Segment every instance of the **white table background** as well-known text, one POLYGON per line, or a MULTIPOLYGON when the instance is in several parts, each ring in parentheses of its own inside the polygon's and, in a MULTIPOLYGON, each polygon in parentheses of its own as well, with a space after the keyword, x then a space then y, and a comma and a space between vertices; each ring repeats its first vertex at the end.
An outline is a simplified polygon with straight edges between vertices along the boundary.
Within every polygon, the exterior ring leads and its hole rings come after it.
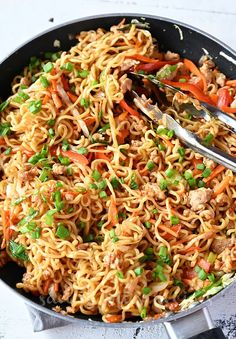
MULTIPOLYGON (((43 0, 37 1, 31 0, 0 0, 0 61, 19 45, 42 31, 64 22, 85 16, 107 13, 122 13, 127 12, 134 13, 151 14, 175 19, 190 24, 208 32, 236 49, 236 0, 230 0, 197 0, 106 0, 43 0), (53 22, 48 20, 54 18, 53 22)), ((73 325, 33 334, 29 316, 25 306, 21 299, 16 297, 13 293, 0 282, 0 339, 45 339, 49 338, 56 339, 70 339, 74 338, 89 339, 116 339, 120 338, 131 339, 142 339, 167 338, 163 325, 142 329, 138 333, 133 329, 107 329, 103 328, 97 329, 93 327, 83 328, 73 325)), ((236 288, 232 288, 232 290, 224 296, 219 298, 210 308, 211 315, 218 325, 222 326, 225 333, 230 339, 236 338, 236 288)))

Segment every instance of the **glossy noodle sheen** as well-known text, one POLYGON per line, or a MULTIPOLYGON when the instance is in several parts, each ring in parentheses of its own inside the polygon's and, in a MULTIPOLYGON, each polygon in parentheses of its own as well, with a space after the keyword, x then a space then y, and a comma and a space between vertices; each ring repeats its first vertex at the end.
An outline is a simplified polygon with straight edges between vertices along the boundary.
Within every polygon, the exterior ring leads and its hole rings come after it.
MULTIPOLYGON (((137 109, 127 91, 133 86, 147 96, 156 91, 147 83, 139 84, 127 79, 128 69, 147 72, 165 79, 181 83, 194 84, 203 94, 222 107, 234 111, 235 83, 227 85, 227 80, 210 59, 203 58, 199 73, 190 65, 176 54, 159 52, 155 41, 149 31, 134 24, 127 26, 122 22, 107 32, 100 28, 96 31, 81 32, 78 37, 78 44, 68 52, 63 52, 59 55, 49 54, 47 62, 32 58, 22 75, 16 77, 12 86, 13 94, 1 108, 0 142, 2 179, 0 184, 1 210, 0 238, 1 242, 0 265, 12 260, 25 267, 26 271, 17 287, 35 295, 50 296, 55 300, 55 311, 72 314, 78 312, 88 315, 101 314, 105 322, 120 322, 133 316, 156 319, 171 311, 178 311, 197 301, 215 293, 229 283, 236 268, 235 246, 236 218, 235 211, 236 181, 233 173, 187 148, 175 136, 173 131, 165 130, 165 121, 160 121, 158 126, 152 125, 137 109), (69 303, 63 311, 60 306, 63 301, 69 303), (149 67, 154 61, 155 71, 149 67)), ((196 133, 208 143, 212 143, 232 154, 236 154, 236 138, 217 121, 196 120, 186 111, 180 108, 183 99, 174 96, 169 92, 166 111, 181 122, 182 126, 196 133)))

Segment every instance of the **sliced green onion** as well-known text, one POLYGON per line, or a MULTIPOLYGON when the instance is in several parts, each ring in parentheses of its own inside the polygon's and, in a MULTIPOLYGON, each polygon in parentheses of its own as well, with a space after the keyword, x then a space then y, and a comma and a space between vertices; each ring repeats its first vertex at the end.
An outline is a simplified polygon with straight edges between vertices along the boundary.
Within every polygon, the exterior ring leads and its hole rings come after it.
POLYGON ((155 278, 159 278, 159 280, 163 282, 166 281, 167 281, 167 279, 164 273, 163 272, 163 266, 159 264, 158 264, 155 269, 153 273, 153 277, 155 278))
POLYGON ((40 81, 41 83, 44 88, 48 88, 50 85, 50 83, 45 76, 41 76, 40 79, 40 81))
POLYGON ((209 177, 212 172, 213 171, 209 168, 205 168, 205 169, 202 174, 202 177, 206 178, 209 177))
POLYGON ((142 290, 142 293, 145 295, 147 295, 151 293, 152 289, 153 288, 148 287, 144 287, 142 290))
POLYGON ((143 272, 145 270, 141 267, 138 267, 134 269, 134 272, 136 276, 140 276, 143 272))
POLYGON ((50 138, 53 138, 55 135, 55 130, 54 132, 53 128, 49 128, 48 132, 48 136, 49 134, 50 138))
POLYGON ((49 180, 50 172, 47 168, 44 168, 41 173, 39 177, 39 180, 42 182, 47 182, 45 181, 49 180))
POLYGON ((37 216, 39 212, 33 209, 30 209, 29 214, 29 215, 20 220, 21 221, 17 224, 20 226, 23 226, 31 221, 37 216))
POLYGON ((55 206, 57 210, 58 211, 62 210, 64 208, 64 204, 61 199, 61 195, 60 191, 55 191, 54 194, 54 200, 55 206))
POLYGON ((36 239, 40 238, 41 232, 41 228, 40 227, 36 227, 36 229, 35 230, 31 232, 31 237, 32 239, 36 239))
POLYGON ((116 276, 120 279, 124 279, 124 276, 122 272, 121 271, 117 271, 116 274, 116 276))
POLYGON ((172 168, 168 168, 165 172, 165 173, 168 178, 172 178, 176 171, 172 168))
POLYGON ((165 151, 166 149, 166 148, 163 144, 159 143, 158 145, 158 149, 161 151, 165 151))
POLYGON ((159 185, 161 190, 163 190, 163 191, 167 189, 168 185, 166 180, 162 178, 161 177, 159 185))
POLYGON ((105 222, 104 220, 100 220, 97 225, 98 229, 101 229, 105 222))
POLYGON ((71 161, 70 160, 68 157, 63 157, 60 153, 58 156, 58 159, 62 165, 66 166, 70 164, 71 161))
POLYGON ((59 181, 56 182, 56 187, 58 188, 63 187, 63 183, 59 181))
POLYGON ((114 189, 118 189, 120 185, 120 184, 117 178, 115 177, 114 176, 111 180, 111 184, 114 189))
POLYGON ((187 180, 190 187, 190 188, 194 189, 196 186, 196 182, 197 184, 196 179, 197 178, 191 178, 187 180))
POLYGON ((81 70, 77 71, 77 76, 83 78, 85 78, 89 75, 89 71, 87 70, 81 70))
POLYGON ((62 223, 59 223, 57 229, 56 234, 59 238, 64 239, 68 238, 70 236, 70 232, 68 228, 62 223))
POLYGON ((216 280, 215 276, 212 272, 211 274, 208 274, 207 278, 210 282, 214 283, 216 280))
POLYGON ((83 97, 80 101, 80 105, 83 107, 87 108, 91 105, 90 104, 89 100, 88 100, 84 98, 83 97))
POLYGON ((106 198, 107 197, 107 193, 105 191, 101 191, 99 194, 99 197, 102 198, 106 198))
POLYGON ((0 125, 0 136, 5 136, 11 133, 11 125, 8 123, 3 123, 1 124, 0 125))
POLYGON ((5 154, 6 155, 10 155, 12 151, 12 147, 10 147, 6 149, 5 154))
POLYGON ((14 206, 18 205, 28 197, 21 197, 17 199, 12 203, 12 206, 14 206))
POLYGON ((168 253, 168 250, 166 246, 161 246, 159 252, 159 256, 163 262, 169 265, 171 265, 171 261, 170 257, 168 253))
POLYGON ((98 186, 94 183, 89 183, 89 187, 92 189, 98 189, 98 186))
POLYGON ((211 145, 212 142, 214 138, 214 135, 210 133, 203 139, 203 143, 207 146, 211 145))
POLYGON ((11 251, 12 256, 16 258, 24 261, 28 261, 29 259, 26 250, 26 248, 22 245, 12 240, 10 240, 9 247, 10 253, 11 251))
POLYGON ((185 179, 188 180, 192 178, 193 177, 191 172, 189 171, 185 171, 184 176, 185 179))
POLYGON ((52 226, 54 218, 53 220, 53 215, 58 211, 55 209, 52 210, 49 210, 45 215, 45 221, 46 225, 51 226, 52 226))
POLYGON ((110 124, 108 123, 106 124, 97 131, 98 133, 102 133, 109 129, 110 129, 110 124))
POLYGON ((60 67, 60 69, 69 71, 69 72, 73 71, 74 68, 72 63, 68 62, 66 64, 60 67))
POLYGON ((156 164, 152 161, 148 161, 147 165, 147 169, 150 171, 154 169, 155 165, 156 164))
POLYGON ((41 100, 34 100, 36 101, 32 101, 30 102, 28 107, 31 113, 34 114, 38 113, 41 110, 42 104, 41 100))
POLYGON ((109 235, 112 240, 113 243, 114 241, 114 243, 120 240, 119 239, 118 237, 117 237, 114 229, 112 229, 109 233, 109 235))
POLYGON ((49 127, 50 125, 52 128, 55 124, 55 119, 49 119, 47 123, 49 127))
POLYGON ((198 188, 206 187, 204 186, 206 185, 204 181, 200 180, 198 182, 198 188))
POLYGON ((49 62, 44 65, 43 66, 43 71, 47 73, 51 72, 52 71, 54 67, 52 63, 53 62, 49 62))
POLYGON ((175 131, 173 130, 169 130, 167 133, 167 135, 170 139, 171 138, 175 135, 175 131))
POLYGON ((106 180, 102 180, 104 181, 99 182, 97 186, 98 186, 98 189, 103 190, 105 189, 107 185, 106 180))
POLYGON ((184 83, 187 81, 185 78, 181 78, 177 81, 184 83))
POLYGON ((155 207, 152 211, 152 214, 158 214, 158 211, 155 207))
POLYGON ((205 169, 205 165, 202 163, 198 164, 197 163, 196 168, 199 170, 204 170, 205 169))
POLYGON ((71 167, 67 167, 66 172, 68 176, 72 176, 73 172, 73 169, 71 167))
POLYGON ((172 215, 170 218, 171 225, 175 225, 179 224, 180 220, 179 221, 179 217, 172 215))
POLYGON ((70 148, 70 146, 67 139, 64 139, 62 142, 62 150, 65 151, 69 150, 70 148))
POLYGON ((81 221, 77 224, 77 226, 78 228, 83 229, 85 228, 86 224, 85 222, 81 221))
POLYGON ((182 288, 183 286, 183 284, 181 280, 174 278, 174 281, 173 282, 175 286, 178 286, 182 288))
POLYGON ((0 104, 0 112, 2 112, 6 107, 7 109, 8 104, 9 106, 9 101, 7 100, 3 102, 0 104))
POLYGON ((217 254, 213 252, 210 252, 207 258, 207 261, 211 264, 213 264, 215 261, 217 257, 217 254))
POLYGON ((100 172, 96 169, 94 170, 93 171, 91 175, 92 178, 96 181, 98 181, 101 177, 101 176, 100 172))
POLYGON ((135 190, 139 188, 137 187, 139 187, 137 182, 136 179, 136 175, 134 172, 131 177, 130 188, 135 190))
POLYGON ((28 224, 24 225, 21 227, 20 227, 19 231, 23 234, 33 231, 34 231, 37 225, 35 222, 29 222, 28 224))
POLYGON ((78 149, 77 150, 78 153, 83 155, 88 153, 88 149, 86 147, 82 147, 78 149))
POLYGON ((144 222, 145 227, 149 229, 150 227, 151 229, 151 222, 147 221, 144 222))
POLYGON ((207 278, 207 274, 201 267, 197 266, 195 267, 195 271, 198 275, 198 278, 201 280, 206 280, 207 278))
POLYGON ((142 319, 146 318, 147 314, 147 308, 145 307, 144 306, 141 310, 141 311, 140 315, 142 319))
POLYGON ((161 135, 167 135, 167 134, 169 130, 166 128, 158 128, 156 132, 156 134, 161 135))

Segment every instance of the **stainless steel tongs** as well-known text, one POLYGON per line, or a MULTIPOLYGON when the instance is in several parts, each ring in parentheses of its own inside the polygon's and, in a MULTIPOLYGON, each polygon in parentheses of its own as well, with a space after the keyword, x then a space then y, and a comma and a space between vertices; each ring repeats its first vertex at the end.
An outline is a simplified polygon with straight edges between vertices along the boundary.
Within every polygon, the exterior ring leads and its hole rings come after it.
POLYGON ((202 118, 207 121, 209 121, 213 118, 220 120, 221 122, 224 126, 226 128, 232 132, 236 133, 236 119, 225 113, 216 107, 213 106, 209 104, 198 100, 200 109, 198 109, 194 106, 193 102, 193 98, 192 98, 188 95, 180 90, 170 85, 164 83, 153 76, 131 72, 129 73, 137 77, 147 79, 151 82, 156 85, 160 88, 167 88, 173 92, 176 93, 180 93, 182 97, 183 96, 189 99, 189 103, 185 103, 181 105, 184 109, 188 109, 194 117, 198 118, 202 118))
POLYGON ((206 146, 203 141, 195 134, 189 131, 184 128, 169 115, 161 112, 157 105, 152 105, 144 96, 140 97, 135 91, 132 91, 134 98, 134 102, 137 107, 146 115, 153 121, 156 123, 161 119, 164 121, 167 128, 175 131, 175 135, 187 146, 195 151, 212 160, 236 172, 236 158, 229 154, 214 146, 206 146))

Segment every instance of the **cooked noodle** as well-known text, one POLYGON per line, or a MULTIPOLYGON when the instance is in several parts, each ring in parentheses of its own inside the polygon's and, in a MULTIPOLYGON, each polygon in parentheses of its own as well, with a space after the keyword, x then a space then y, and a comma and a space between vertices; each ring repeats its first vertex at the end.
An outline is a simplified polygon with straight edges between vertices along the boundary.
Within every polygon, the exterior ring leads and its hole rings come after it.
MULTIPOLYGON (((152 317, 158 318, 169 311, 177 311, 183 306, 179 303, 195 291, 203 291, 195 300, 204 295, 204 288, 217 282, 220 287, 225 274, 234 272, 236 268, 235 245, 235 220, 236 179, 231 170, 224 169, 188 148, 184 148, 179 139, 167 132, 160 133, 160 128, 164 128, 165 122, 160 122, 159 131, 140 113, 132 115, 120 103, 124 98, 125 86, 131 86, 127 79, 127 69, 142 63, 131 57, 138 55, 166 60, 168 56, 157 51, 156 43, 148 30, 138 28, 135 24, 125 29, 123 22, 106 33, 103 29, 79 33, 78 44, 68 52, 63 52, 56 61, 44 63, 44 71, 39 66, 26 68, 23 75, 16 77, 12 86, 13 92, 8 105, 2 112, 1 123, 9 123, 10 129, 1 134, 1 168, 3 172, 0 186, 2 219, 0 230, 2 237, 2 262, 7 261, 5 248, 10 259, 25 267, 26 271, 17 287, 36 295, 50 295, 59 306, 64 300, 70 304, 65 310, 71 314, 81 312, 88 315, 101 314, 104 321, 113 322, 126 320, 131 316, 152 317), (217 168, 220 172, 208 180, 217 168), (38 80, 31 84, 32 76, 38 80), (223 246, 222 251, 216 246, 223 246)), ((232 154, 236 154, 236 138, 217 121, 206 122, 190 118, 187 111, 178 109, 178 99, 176 103, 167 107, 167 112, 180 121, 182 125, 203 138, 213 139, 212 143, 232 154)), ((215 81, 220 72, 213 66, 206 93, 215 96, 221 86, 215 81)), ((188 81, 197 83, 202 80, 190 72, 188 81)), ((177 55, 180 75, 187 72, 177 55)), ((229 85, 232 97, 236 87, 229 85)))

